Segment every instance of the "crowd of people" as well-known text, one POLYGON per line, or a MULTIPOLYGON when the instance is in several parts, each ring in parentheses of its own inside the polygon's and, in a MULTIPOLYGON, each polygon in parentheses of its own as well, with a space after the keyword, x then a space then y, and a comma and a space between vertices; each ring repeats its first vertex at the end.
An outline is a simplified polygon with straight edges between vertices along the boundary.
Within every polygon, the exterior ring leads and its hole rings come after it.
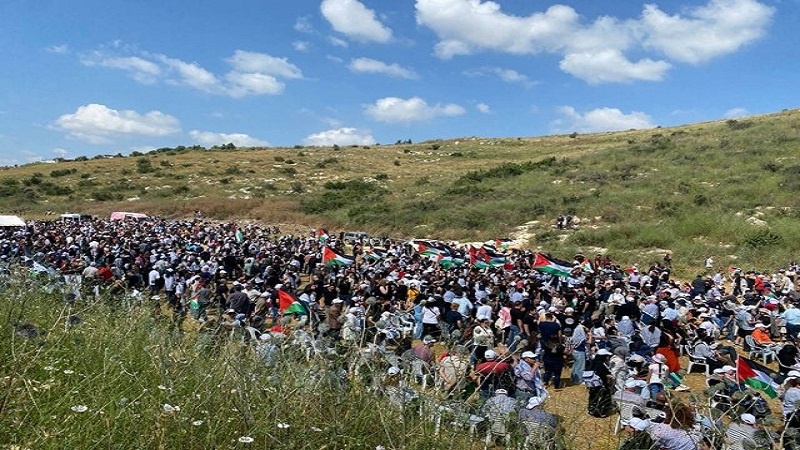
MULTIPOLYGON (((372 343, 418 360, 450 399, 480 398, 487 416, 512 414, 521 422, 556 431, 560 421, 546 409, 548 396, 568 385, 584 384, 588 391, 588 415, 608 418, 617 412, 621 401, 642 404, 642 410, 661 410, 663 414, 626 418, 624 425, 630 434, 621 447, 678 450, 708 448, 715 419, 701 416, 691 405, 677 401, 686 387, 680 357, 688 352, 694 361, 707 364, 710 378, 718 381, 728 399, 747 392, 750 404, 759 403, 737 372, 738 355, 756 346, 774 349, 783 382, 783 427, 800 431, 800 418, 794 419, 800 400, 800 365, 795 341, 800 331, 800 310, 795 306, 798 266, 791 264, 773 274, 711 267, 686 283, 672 278, 670 257, 647 266, 619 265, 600 253, 593 258, 578 254, 571 260, 569 274, 552 274, 536 265, 536 252, 518 249, 500 249, 490 243, 478 244, 503 257, 500 265, 476 265, 469 260, 477 245, 426 241, 426 252, 414 241, 363 238, 346 242, 343 235, 311 230, 305 235, 279 235, 273 227, 210 222, 196 216, 193 220, 135 220, 31 221, 26 227, 0 229, 0 272, 18 266, 63 277, 75 291, 70 295, 143 296, 157 306, 163 300, 180 319, 254 330, 253 338, 280 333, 293 326, 305 329, 311 336, 353 349, 372 343), (286 295, 303 307, 286 310, 286 295), (325 251, 349 257, 327 262, 325 251)), ((766 427, 762 416, 734 408, 733 436, 764 442, 755 432, 766 427)), ((393 365, 387 370, 387 381, 401 372, 393 365)))

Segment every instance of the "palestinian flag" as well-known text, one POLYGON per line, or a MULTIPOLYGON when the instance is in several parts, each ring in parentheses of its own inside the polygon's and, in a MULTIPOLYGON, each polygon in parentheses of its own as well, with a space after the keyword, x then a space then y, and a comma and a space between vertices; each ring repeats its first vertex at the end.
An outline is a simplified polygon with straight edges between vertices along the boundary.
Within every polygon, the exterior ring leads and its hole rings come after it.
POLYGON ((495 239, 494 242, 495 247, 501 249, 508 249, 513 242, 514 241, 508 238, 502 238, 500 239, 495 239))
POLYGON ((322 228, 319 228, 316 233, 317 237, 317 238, 320 242, 325 243, 329 239, 329 235, 326 229, 322 228))
POLYGON ((463 258, 454 257, 449 255, 442 255, 440 254, 437 261, 442 268, 449 269, 455 267, 461 266, 465 262, 463 258))
POLYGON ((490 246, 484 246, 479 252, 480 255, 482 255, 484 261, 491 266, 501 266, 505 265, 506 261, 506 257, 504 254, 498 253, 494 247, 490 246))
POLYGON ((335 252, 328 246, 323 246, 323 254, 322 261, 324 265, 336 267, 347 266, 353 264, 354 260, 345 256, 340 255, 335 252))
POLYGON ((369 259, 375 260, 379 260, 384 259, 387 253, 385 250, 375 249, 377 248, 372 248, 367 252, 365 253, 365 257, 369 259))
POLYGON ((777 390, 779 386, 776 380, 776 372, 753 361, 739 355, 736 363, 737 369, 737 377, 739 381, 743 381, 749 387, 762 391, 768 396, 773 399, 777 397, 777 390))
POLYGON ((594 271, 591 264, 588 259, 584 259, 584 261, 576 266, 577 267, 581 269, 585 273, 594 273, 594 271))
POLYGON ((428 257, 432 259, 436 259, 440 255, 445 253, 445 251, 437 246, 434 242, 415 241, 416 250, 420 255, 428 257))
POLYGON ((277 290, 278 296, 279 310, 284 315, 294 314, 299 316, 302 315, 308 315, 308 310, 306 306, 289 293, 280 289, 277 290))
POLYGON ((485 263, 484 257, 479 250, 474 247, 470 246, 469 251, 469 261, 471 266, 475 268, 482 269, 490 267, 490 266, 486 261, 485 263))
POLYGON ((560 261, 554 258, 549 258, 540 253, 536 253, 534 262, 532 268, 536 270, 556 276, 563 277, 569 277, 572 270, 572 265, 563 261, 560 261))

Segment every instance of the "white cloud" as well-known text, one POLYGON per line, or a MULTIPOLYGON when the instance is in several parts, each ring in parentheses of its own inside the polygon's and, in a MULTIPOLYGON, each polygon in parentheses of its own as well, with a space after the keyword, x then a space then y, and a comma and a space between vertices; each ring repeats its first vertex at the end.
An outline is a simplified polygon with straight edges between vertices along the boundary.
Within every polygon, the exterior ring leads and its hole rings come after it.
POLYGON ((731 118, 739 118, 744 117, 750 115, 749 111, 744 108, 733 108, 728 110, 724 113, 723 117, 730 119, 731 118))
POLYGON ((476 105, 476 109, 480 112, 484 114, 491 114, 492 112, 490 106, 484 103, 479 103, 476 105))
POLYGON ((669 62, 658 60, 664 55, 677 62, 698 63, 733 52, 763 36, 774 10, 754 0, 710 0, 706 5, 687 10, 686 16, 665 14, 655 5, 645 5, 641 17, 625 20, 607 16, 600 17, 591 23, 584 23, 578 13, 569 5, 553 5, 544 11, 522 16, 505 13, 497 2, 478 0, 416 0, 416 16, 418 24, 433 30, 440 40, 434 47, 435 54, 443 59, 485 51, 522 55, 553 54, 563 57, 560 68, 574 76, 592 83, 625 82, 636 80, 660 81, 671 66, 669 62), (629 59, 628 53, 646 54, 637 61, 629 59), (648 57, 647 52, 656 53, 648 57))
POLYGON ((236 50, 233 56, 225 60, 233 66, 233 70, 246 73, 259 73, 283 78, 296 79, 302 78, 302 72, 298 67, 289 62, 287 58, 280 58, 261 53, 240 50, 236 50))
POLYGON ((579 16, 571 7, 560 5, 552 6, 542 13, 535 13, 525 17, 514 16, 504 13, 498 3, 478 0, 416 0, 416 15, 418 23, 431 29, 437 34, 441 41, 436 48, 436 54, 443 59, 462 54, 467 54, 482 50, 492 50, 515 54, 533 54, 547 51, 552 52, 563 48, 565 42, 569 42, 570 35, 579 28, 579 16))
POLYGON ((167 81, 171 83, 186 85, 206 93, 222 93, 224 89, 218 77, 214 74, 195 63, 188 63, 179 59, 166 57, 160 54, 158 59, 174 72, 178 75, 177 79, 172 78, 167 81))
POLYGON ((115 110, 101 104, 88 104, 79 107, 74 113, 61 115, 53 124, 54 128, 67 132, 71 137, 95 144, 111 143, 115 138, 123 136, 165 136, 180 131, 180 125, 177 118, 158 111, 152 111, 142 114, 132 110, 115 110))
POLYGON ((225 95, 235 98, 251 95, 276 95, 282 93, 285 87, 284 80, 303 78, 302 71, 286 58, 272 56, 264 53, 236 50, 232 56, 224 60, 232 69, 225 74, 216 74, 193 62, 188 62, 161 54, 153 54, 129 49, 116 44, 113 50, 132 51, 137 54, 119 55, 102 51, 94 51, 81 56, 81 61, 84 65, 105 67, 128 72, 133 79, 142 84, 153 84, 159 82, 180 86, 186 86, 205 93, 217 95, 225 95))
POLYGON ((292 46, 295 51, 301 52, 305 52, 309 51, 311 45, 309 42, 305 41, 292 41, 292 46))
POLYGON ((240 98, 249 95, 274 95, 279 94, 285 89, 285 84, 274 77, 273 76, 259 73, 244 73, 233 71, 226 74, 225 78, 229 83, 227 90, 228 95, 234 98, 240 98))
POLYGON ((446 116, 457 116, 465 113, 465 109, 457 104, 444 104, 428 105, 426 101, 418 97, 414 97, 407 99, 403 99, 395 97, 388 97, 377 100, 374 104, 365 105, 365 113, 373 119, 380 122, 393 123, 407 123, 419 121, 426 121, 437 117, 446 116))
POLYGON ((559 109, 559 113, 563 115, 564 119, 555 120, 552 124, 555 132, 561 132, 574 131, 583 133, 587 133, 611 131, 622 131, 632 129, 646 129, 655 127, 650 118, 647 114, 640 112, 634 111, 629 114, 626 114, 616 108, 597 108, 584 113, 580 113, 570 106, 564 106, 559 109))
POLYGON ((339 47, 345 48, 349 47, 349 46, 348 42, 340 38, 333 36, 329 36, 328 41, 333 45, 339 47))
POLYGON ((334 30, 347 36, 351 39, 362 42, 375 42, 384 43, 389 41, 392 36, 392 31, 381 23, 376 17, 374 11, 369 9, 357 0, 323 0, 320 7, 323 16, 330 23, 334 30))
POLYGON ((45 50, 51 53, 60 54, 67 54, 69 51, 69 47, 66 43, 61 45, 53 45, 46 48, 45 50))
POLYGON ((64 158, 69 153, 67 149, 61 148, 55 148, 54 150, 53 148, 53 152, 57 157, 64 158))
POLYGON ((222 145, 232 143, 237 147, 265 147, 269 146, 268 142, 242 133, 234 133, 230 134, 196 130, 190 130, 189 135, 194 141, 203 146, 210 147, 217 145, 222 145))
POLYGON ((376 141, 368 130, 360 130, 355 128, 345 127, 344 128, 332 129, 309 135, 303 140, 303 144, 309 146, 327 146, 338 145, 342 146, 353 145, 373 145, 376 141))
POLYGON ((413 70, 405 68, 395 63, 390 64, 377 60, 369 58, 358 58, 351 60, 351 61, 348 67, 352 71, 358 73, 380 74, 387 75, 392 77, 410 79, 417 79, 418 75, 413 70))
POLYGON ((664 61, 656 61, 649 59, 644 59, 637 62, 631 62, 618 51, 609 49, 597 52, 575 53, 567 54, 560 63, 560 69, 590 84, 597 84, 613 82, 630 82, 636 80, 658 81, 663 79, 664 75, 671 65, 664 61))
POLYGON ((464 74, 468 76, 496 76, 505 82, 512 83, 518 83, 528 87, 535 85, 537 83, 529 79, 527 75, 522 74, 515 70, 499 67, 484 67, 465 71, 464 74))
POLYGON ((309 17, 303 16, 298 18, 295 22, 294 27, 293 25, 294 30, 302 33, 311 34, 315 32, 313 25, 312 25, 309 17))
POLYGON ((110 56, 98 51, 82 56, 81 61, 84 65, 91 66, 97 66, 118 69, 128 72, 131 77, 142 84, 152 84, 157 81, 162 72, 158 64, 152 61, 136 56, 120 57, 110 56))
POLYGON ((704 62, 721 55, 733 53, 743 46, 762 37, 774 13, 774 9, 754 0, 710 0, 708 4, 688 10, 687 17, 666 14, 655 5, 645 5, 641 23, 645 36, 645 45, 662 52, 674 60, 696 64, 704 62))

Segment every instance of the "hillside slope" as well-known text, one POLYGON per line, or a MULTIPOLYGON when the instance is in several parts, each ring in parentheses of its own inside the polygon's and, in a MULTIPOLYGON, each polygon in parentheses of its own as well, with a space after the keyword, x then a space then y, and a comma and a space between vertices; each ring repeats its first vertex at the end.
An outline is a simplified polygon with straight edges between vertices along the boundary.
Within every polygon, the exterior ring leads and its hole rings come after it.
POLYGON ((41 217, 46 210, 96 213, 104 216, 114 209, 132 210, 173 217, 187 217, 197 208, 216 219, 257 219, 265 222, 361 229, 376 234, 482 240, 522 233, 532 237, 530 244, 567 256, 573 252, 607 252, 620 262, 649 263, 670 249, 680 270, 692 270, 711 254, 719 264, 750 266, 785 264, 800 250, 800 196, 800 111, 793 110, 769 115, 651 130, 532 138, 468 138, 399 145, 367 147, 215 150, 167 149, 141 156, 36 164, 0 170, 0 210, 18 212, 26 217, 41 217), (580 223, 577 230, 557 231, 551 225, 558 214, 576 215, 580 223))

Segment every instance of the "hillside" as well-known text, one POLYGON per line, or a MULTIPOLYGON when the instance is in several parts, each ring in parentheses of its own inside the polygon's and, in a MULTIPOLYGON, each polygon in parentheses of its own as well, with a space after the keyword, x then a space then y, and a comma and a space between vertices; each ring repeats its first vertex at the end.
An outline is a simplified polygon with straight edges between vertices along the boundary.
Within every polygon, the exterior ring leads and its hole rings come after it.
POLYGON ((529 244, 568 257, 575 252, 606 252, 621 263, 650 263, 671 250, 679 272, 689 273, 701 265, 703 259, 712 254, 719 265, 767 268, 785 264, 800 251, 800 111, 793 110, 769 115, 641 131, 528 138, 467 138, 373 147, 237 149, 230 150, 164 149, 147 155, 28 165, 0 170, 0 211, 21 213, 25 218, 43 218, 45 210, 94 213, 105 217, 111 210, 131 210, 172 217, 189 217, 196 208, 215 219, 252 219, 273 223, 352 229, 402 237, 422 236, 464 240, 482 240, 522 233, 530 238, 529 244), (570 214, 580 219, 578 230, 558 231, 551 225, 558 214, 570 214))

